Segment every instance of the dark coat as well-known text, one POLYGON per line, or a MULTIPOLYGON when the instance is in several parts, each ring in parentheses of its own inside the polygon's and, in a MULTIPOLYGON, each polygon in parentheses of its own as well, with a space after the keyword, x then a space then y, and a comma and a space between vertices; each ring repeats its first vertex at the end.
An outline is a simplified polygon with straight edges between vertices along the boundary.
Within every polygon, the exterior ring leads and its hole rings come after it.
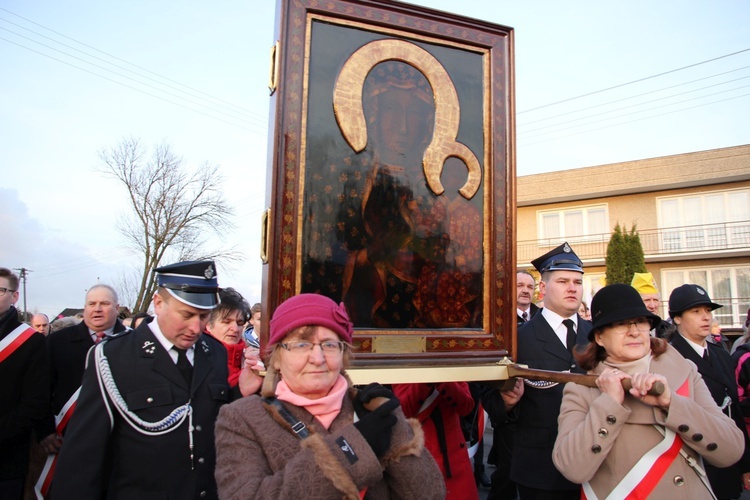
MULTIPOLYGON (((533 317, 540 311, 539 307, 532 303, 530 306, 529 313, 529 320, 533 317)), ((521 316, 517 314, 517 326, 519 327, 528 321, 524 321, 522 317, 521 316)))
MULTIPOLYGON (((0 480, 23 478, 27 472, 32 425, 46 414, 49 397, 49 375, 46 351, 44 347, 45 337, 40 333, 35 333, 27 339, 8 357, 0 363, 0 480)), ((0 340, 4 339, 17 327, 21 325, 16 308, 12 306, 0 319, 0 340)))
POLYGON ((719 499, 739 497, 742 491, 742 474, 750 471, 750 443, 739 403, 739 398, 734 375, 734 365, 729 354, 720 346, 707 342, 710 363, 704 360, 676 330, 671 339, 671 345, 687 359, 693 362, 696 366, 717 405, 721 406, 726 396, 731 397, 731 417, 742 431, 746 446, 742 459, 733 466, 724 468, 718 468, 707 463, 705 468, 714 492, 719 499))
POLYGON ((80 322, 79 324, 65 328, 50 334, 47 338, 47 345, 49 354, 51 383, 52 411, 53 415, 58 413, 76 390, 80 387, 85 367, 86 355, 94 343, 84 322, 80 322))
MULTIPOLYGON (((79 324, 64 328, 49 335, 46 339, 49 361, 51 401, 49 412, 42 429, 38 431, 40 437, 44 437, 55 432, 54 417, 59 413, 70 398, 81 385, 85 367, 87 352, 95 344, 84 321, 79 324)), ((118 318, 114 326, 113 333, 117 334, 127 329, 118 318)))
POLYGON ((105 404, 94 367, 95 350, 91 350, 80 396, 65 437, 51 489, 52 499, 97 498, 104 489, 110 499, 193 498, 217 498, 214 476, 215 461, 214 426, 220 407, 230 400, 226 351, 222 344, 206 334, 196 342, 192 384, 190 388, 176 365, 151 331, 148 324, 141 324, 138 328, 107 341, 103 347, 117 388, 131 411, 146 422, 157 422, 188 401, 192 405, 193 445, 193 469, 187 419, 172 431, 161 435, 145 435, 132 428, 111 404, 105 404), (107 406, 115 420, 111 429, 107 406))
MULTIPOLYGON (((557 418, 559 414, 564 385, 560 384, 549 388, 540 389, 525 385, 524 394, 514 410, 518 412, 517 428, 515 443, 523 443, 514 447, 512 456, 511 479, 518 484, 542 490, 575 490, 580 487, 565 479, 555 467, 552 461, 552 451, 557 435, 557 418)), ((571 354, 561 342, 540 312, 518 329, 517 342, 517 362, 538 369, 561 371, 570 370, 580 372, 571 354)), ((579 317, 576 344, 580 346, 588 345, 588 333, 591 329, 591 323, 579 317)))

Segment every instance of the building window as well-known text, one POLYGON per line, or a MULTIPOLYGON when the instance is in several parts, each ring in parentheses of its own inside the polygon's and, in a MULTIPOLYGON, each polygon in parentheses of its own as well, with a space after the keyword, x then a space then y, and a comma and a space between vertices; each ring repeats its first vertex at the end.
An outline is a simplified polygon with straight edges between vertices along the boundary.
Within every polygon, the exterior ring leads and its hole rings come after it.
POLYGON ((750 303, 750 266, 743 266, 739 267, 699 268, 662 270, 662 281, 666 295, 662 297, 664 304, 668 301, 669 294, 676 288, 686 283, 698 284, 707 290, 713 302, 720 303, 723 307, 713 311, 714 317, 718 319, 722 326, 739 327, 744 323, 750 303))
POLYGON ((539 240, 545 240, 546 244, 558 244, 564 241, 577 242, 598 241, 602 240, 609 241, 609 231, 607 205, 594 205, 596 206, 578 207, 571 208, 564 210, 538 212, 539 240))
POLYGON ((661 232, 661 251, 665 253, 683 251, 714 250, 723 250, 729 248, 736 248, 750 245, 750 189, 741 189, 728 191, 696 193, 682 196, 657 198, 659 225, 661 232))

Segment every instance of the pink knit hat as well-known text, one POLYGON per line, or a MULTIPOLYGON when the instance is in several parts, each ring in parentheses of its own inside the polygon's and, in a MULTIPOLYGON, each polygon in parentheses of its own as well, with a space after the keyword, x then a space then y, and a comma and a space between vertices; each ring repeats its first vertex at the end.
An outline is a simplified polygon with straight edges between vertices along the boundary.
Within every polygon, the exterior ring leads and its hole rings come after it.
POLYGON ((269 344, 275 344, 282 341, 287 334, 302 326, 323 326, 329 328, 338 335, 340 339, 348 343, 352 343, 353 327, 343 303, 339 305, 329 298, 321 295, 308 293, 295 296, 290 298, 277 307, 270 322, 270 333, 269 344))

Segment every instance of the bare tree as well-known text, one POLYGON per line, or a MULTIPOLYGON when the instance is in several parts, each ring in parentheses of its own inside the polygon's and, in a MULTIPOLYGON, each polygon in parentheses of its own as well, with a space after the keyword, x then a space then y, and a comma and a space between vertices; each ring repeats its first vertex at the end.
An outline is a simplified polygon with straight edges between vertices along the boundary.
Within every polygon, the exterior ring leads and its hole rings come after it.
POLYGON ((102 162, 101 171, 119 181, 128 191, 132 212, 122 217, 117 228, 126 239, 128 245, 143 255, 143 263, 136 286, 138 291, 133 308, 134 312, 147 310, 156 287, 153 270, 164 262, 165 256, 173 257, 175 261, 209 258, 221 258, 225 260, 237 260, 240 254, 235 250, 205 250, 209 236, 218 236, 217 241, 232 228, 232 210, 224 200, 220 189, 221 179, 218 166, 205 162, 197 169, 191 170, 186 167, 182 158, 176 155, 165 142, 154 147, 150 155, 145 147, 136 138, 125 138, 115 145, 100 151, 99 156, 102 162))

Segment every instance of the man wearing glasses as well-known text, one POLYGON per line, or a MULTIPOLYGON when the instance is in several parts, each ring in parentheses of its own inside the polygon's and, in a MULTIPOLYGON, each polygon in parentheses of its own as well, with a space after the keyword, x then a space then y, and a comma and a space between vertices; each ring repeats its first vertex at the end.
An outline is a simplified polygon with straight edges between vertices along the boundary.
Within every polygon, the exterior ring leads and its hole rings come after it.
POLYGON ((23 495, 24 481, 28 467, 31 432, 33 423, 45 415, 49 400, 49 370, 45 346, 45 336, 19 321, 18 312, 14 306, 19 297, 18 289, 19 281, 18 277, 8 269, 0 267, 0 378, 3 382, 0 386, 0 497, 11 499, 21 499, 23 495))

